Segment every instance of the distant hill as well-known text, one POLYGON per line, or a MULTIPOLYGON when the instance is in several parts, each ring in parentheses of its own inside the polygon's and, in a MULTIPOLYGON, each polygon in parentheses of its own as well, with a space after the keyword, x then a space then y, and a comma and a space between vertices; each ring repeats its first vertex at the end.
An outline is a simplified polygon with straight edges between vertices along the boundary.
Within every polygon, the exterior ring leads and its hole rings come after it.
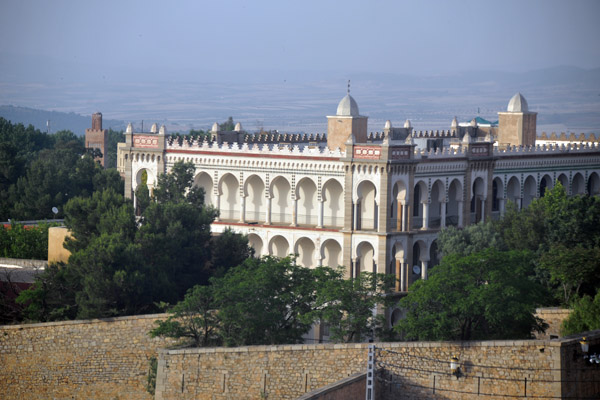
MULTIPOLYGON (((78 135, 84 135, 86 129, 91 127, 91 116, 83 116, 72 112, 68 113, 61 112, 40 110, 31 108, 8 105, 2 105, 0 108, 0 116, 14 123, 22 123, 26 126, 30 124, 43 131, 47 131, 47 121, 50 120, 50 132, 56 132, 62 130, 69 130, 78 135)), ((103 129, 111 128, 115 130, 120 130, 125 129, 126 125, 123 121, 103 119, 103 129)))

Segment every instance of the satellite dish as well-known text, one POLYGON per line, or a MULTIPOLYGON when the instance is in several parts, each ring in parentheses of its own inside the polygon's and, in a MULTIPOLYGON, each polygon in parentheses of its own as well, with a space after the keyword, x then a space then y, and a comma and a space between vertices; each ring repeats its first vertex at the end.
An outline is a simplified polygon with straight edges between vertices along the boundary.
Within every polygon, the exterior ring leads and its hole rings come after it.
POLYGON ((58 212, 58 208, 56 207, 52 207, 52 212, 56 215, 58 212))
POLYGON ((413 269, 413 273, 418 275, 419 273, 420 275, 421 269, 418 265, 414 265, 412 271, 413 269))

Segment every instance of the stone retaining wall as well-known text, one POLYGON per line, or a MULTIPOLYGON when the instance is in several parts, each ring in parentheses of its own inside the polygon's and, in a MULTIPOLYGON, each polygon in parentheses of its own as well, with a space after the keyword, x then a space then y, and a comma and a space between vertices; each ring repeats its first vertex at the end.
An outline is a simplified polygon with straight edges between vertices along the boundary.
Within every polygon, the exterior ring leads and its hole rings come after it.
POLYGON ((535 335, 539 339, 543 339, 558 338, 561 336, 560 332, 560 328, 562 323, 570 314, 572 310, 568 309, 560 308, 538 308, 535 315, 540 318, 544 320, 548 325, 548 327, 544 333, 535 335))
POLYGON ((157 349, 169 345, 172 341, 158 338, 152 339, 146 333, 153 328, 155 320, 167 318, 163 314, 128 317, 7 326, 0 326, 0 399, 152 399, 145 389, 150 357, 156 355, 157 349))
MULTIPOLYGON (((378 368, 377 399, 382 400, 402 398, 474 399, 496 395, 505 398, 559 398, 597 394, 597 383, 600 379, 600 368, 585 365, 580 353, 578 337, 558 340, 489 341, 483 342, 437 342, 377 343, 378 368), (453 355, 459 356, 461 373, 458 378, 450 373, 450 360, 453 355)), ((331 384, 358 372, 366 370, 368 344, 257 346, 246 347, 174 350, 159 350, 156 400, 177 399, 295 399, 312 390, 331 384)), ((600 346, 600 330, 589 334, 590 346, 600 346)))

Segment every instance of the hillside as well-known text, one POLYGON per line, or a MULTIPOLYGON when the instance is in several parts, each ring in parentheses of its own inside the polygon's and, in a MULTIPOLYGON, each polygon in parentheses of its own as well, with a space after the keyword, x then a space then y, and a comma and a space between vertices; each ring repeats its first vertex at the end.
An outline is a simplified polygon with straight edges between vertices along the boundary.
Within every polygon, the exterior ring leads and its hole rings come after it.
MULTIPOLYGON (((91 127, 91 116, 83 116, 72 112, 68 113, 42 110, 25 107, 18 107, 10 105, 2 105, 0 108, 0 116, 14 123, 22 123, 26 126, 30 124, 43 131, 47 131, 47 121, 50 121, 50 133, 62 130, 69 130, 78 135, 84 135, 86 129, 91 127)), ((125 129, 124 121, 103 119, 103 128, 107 129, 112 128, 116 130, 125 129)))

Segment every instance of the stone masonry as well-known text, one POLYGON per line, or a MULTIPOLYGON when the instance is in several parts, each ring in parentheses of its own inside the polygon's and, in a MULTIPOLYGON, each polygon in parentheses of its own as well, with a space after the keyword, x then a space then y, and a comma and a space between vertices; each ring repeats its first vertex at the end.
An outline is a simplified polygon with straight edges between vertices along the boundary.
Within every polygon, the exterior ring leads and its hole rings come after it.
POLYGON ((170 345, 172 341, 159 338, 152 339, 146 333, 154 327, 154 320, 166 318, 164 314, 149 315, 102 319, 7 326, 0 326, 0 398, 5 400, 20 399, 152 399, 145 388, 150 357, 155 356, 158 348, 170 345))

